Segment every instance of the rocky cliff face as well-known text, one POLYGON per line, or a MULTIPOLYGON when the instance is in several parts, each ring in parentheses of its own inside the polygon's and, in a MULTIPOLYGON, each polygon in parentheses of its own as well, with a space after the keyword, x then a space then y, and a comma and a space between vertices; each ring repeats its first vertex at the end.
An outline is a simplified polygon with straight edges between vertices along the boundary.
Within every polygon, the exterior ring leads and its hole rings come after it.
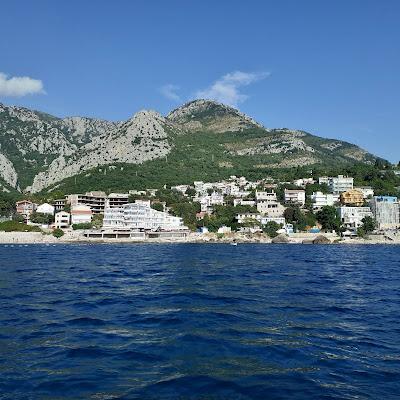
MULTIPOLYGON (((165 117, 154 111, 140 111, 126 121, 118 123, 96 119, 79 117, 61 118, 19 107, 11 107, 0 104, 0 178, 11 187, 23 191, 38 192, 65 179, 97 167, 119 163, 130 164, 142 164, 148 161, 162 158, 174 151, 181 151, 178 138, 182 135, 204 135, 205 140, 211 139, 210 134, 217 134, 218 151, 224 153, 231 164, 234 157, 254 157, 265 166, 272 168, 280 168, 319 163, 329 160, 346 163, 353 162, 370 162, 374 160, 373 156, 356 146, 340 141, 320 138, 301 131, 266 129, 249 117, 232 108, 216 102, 204 100, 196 100, 174 110, 165 117)), ((195 149, 191 148, 191 152, 204 152, 203 148, 195 149)), ((183 167, 182 174, 183 179, 185 173, 183 167)), ((196 146, 201 146, 198 140, 196 146)))
POLYGON ((217 133, 242 131, 251 128, 264 128, 251 118, 235 109, 226 105, 212 101, 204 100, 195 100, 184 105, 170 112, 166 117, 171 121, 179 125, 184 129, 191 131, 211 131, 217 133))

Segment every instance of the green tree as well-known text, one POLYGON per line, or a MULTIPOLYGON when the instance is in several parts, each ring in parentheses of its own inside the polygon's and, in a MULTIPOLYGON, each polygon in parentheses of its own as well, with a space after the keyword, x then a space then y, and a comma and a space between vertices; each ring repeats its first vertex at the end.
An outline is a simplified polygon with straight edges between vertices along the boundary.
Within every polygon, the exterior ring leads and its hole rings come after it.
POLYGON ((329 231, 335 230, 336 232, 340 231, 341 226, 341 222, 336 210, 335 207, 331 206, 324 206, 321 211, 320 210, 317 214, 317 219, 320 224, 321 224, 323 229, 329 231))
POLYGON ((103 226, 103 222, 104 216, 103 214, 94 214, 92 217, 92 224, 93 228, 98 229, 99 229, 103 226))
POLYGON ((376 224, 375 220, 371 217, 369 216, 367 216, 362 219, 363 226, 362 224, 362 228, 366 234, 367 233, 374 231, 376 224))
POLYGON ((39 224, 47 225, 51 224, 54 220, 54 216, 52 214, 48 214, 38 213, 35 212, 31 214, 30 218, 31 222, 39 224))
POLYGON ((281 225, 273 221, 271 221, 266 224, 266 225, 263 226, 263 231, 271 238, 273 238, 277 236, 278 234, 277 232, 280 228, 281 230, 281 225))
POLYGON ((240 225, 241 227, 245 227, 250 228, 256 227, 260 228, 261 227, 261 223, 257 220, 254 218, 246 218, 240 225))
POLYGON ((185 194, 189 196, 190 197, 194 197, 196 194, 196 192, 194 188, 188 187, 185 192, 185 194))
POLYGON ((54 228, 52 235, 53 233, 53 236, 57 238, 61 238, 64 234, 63 230, 58 228, 56 228, 55 230, 54 228))
POLYGON ((15 213, 15 203, 17 199, 13 196, 7 193, 0 192, 0 216, 7 216, 7 217, 15 213))
POLYGON ((151 208, 153 208, 155 210, 160 211, 164 211, 164 205, 161 203, 159 202, 155 202, 151 204, 151 208))
POLYGON ((304 231, 307 226, 314 226, 316 221, 315 215, 311 212, 304 212, 297 206, 292 206, 285 209, 284 214, 285 220, 293 225, 296 231, 304 231))

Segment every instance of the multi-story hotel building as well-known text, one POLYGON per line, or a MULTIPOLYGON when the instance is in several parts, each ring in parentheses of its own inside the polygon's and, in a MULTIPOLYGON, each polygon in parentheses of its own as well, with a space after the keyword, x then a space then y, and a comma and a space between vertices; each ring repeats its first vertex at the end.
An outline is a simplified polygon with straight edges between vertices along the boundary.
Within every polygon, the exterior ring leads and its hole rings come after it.
POLYGON ((71 194, 66 197, 67 201, 72 207, 78 205, 85 205, 90 207, 92 213, 96 214, 103 213, 107 202, 108 204, 107 206, 111 208, 116 207, 120 207, 125 204, 129 203, 129 194, 112 193, 107 196, 105 192, 97 191, 93 191, 82 194, 71 194))
POLYGON ((157 231, 187 230, 187 228, 183 223, 182 219, 171 215, 166 212, 163 212, 152 209, 149 201, 136 200, 135 203, 129 203, 119 207, 106 207, 104 214, 103 227, 105 229, 120 230, 134 230, 157 231))
POLYGON ((338 177, 320 177, 319 180, 319 184, 326 184, 331 192, 335 194, 339 194, 346 191, 353 189, 354 183, 354 178, 341 175, 336 176, 338 177))

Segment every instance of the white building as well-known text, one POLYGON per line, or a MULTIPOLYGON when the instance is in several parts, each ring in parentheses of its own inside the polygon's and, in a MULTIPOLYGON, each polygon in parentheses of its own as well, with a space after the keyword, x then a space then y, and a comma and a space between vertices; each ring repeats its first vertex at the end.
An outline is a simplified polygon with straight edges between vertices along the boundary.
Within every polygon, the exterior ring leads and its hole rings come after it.
POLYGON ((197 194, 193 199, 194 202, 200 202, 201 212, 212 212, 213 210, 213 206, 218 205, 223 205, 224 203, 224 198, 223 194, 214 191, 210 195, 206 194, 197 194))
POLYGON ((129 229, 132 230, 164 231, 181 230, 187 229, 181 218, 173 216, 165 212, 158 211, 151 208, 150 201, 144 201, 136 200, 135 203, 129 203, 119 208, 106 208, 105 211, 103 223, 103 228, 116 230, 120 229, 125 230, 129 229))
POLYGON ((173 190, 177 191, 183 194, 185 194, 187 190, 189 187, 189 185, 178 185, 177 186, 173 186, 172 185, 171 190, 173 190))
POLYGON ((346 207, 344 206, 337 209, 338 214, 341 221, 344 226, 349 229, 353 228, 355 230, 363 225, 362 219, 366 217, 372 217, 373 215, 371 211, 370 207, 346 207))
POLYGON ((203 193, 205 191, 204 186, 204 182, 202 181, 194 181, 194 188, 197 194, 198 193, 203 193))
POLYGON ((239 224, 247 223, 252 221, 253 219, 262 225, 266 225, 269 222, 275 222, 283 226, 285 226, 285 218, 283 217, 270 217, 266 216, 256 213, 241 213, 237 214, 236 218, 239 224))
POLYGON ((314 210, 318 210, 325 206, 332 206, 339 201, 339 195, 330 193, 326 194, 323 193, 318 191, 319 192, 314 192, 311 196, 311 200, 313 204, 313 208, 314 210))
POLYGON ((222 227, 218 228, 217 233, 222 234, 228 234, 232 232, 231 227, 224 226, 220 226, 222 227))
POLYGON ((49 214, 53 215, 55 210, 54 206, 51 205, 47 203, 42 203, 44 204, 39 205, 36 210, 37 213, 45 214, 49 214))
POLYGON ((92 219, 92 211, 90 206, 84 205, 77 205, 71 207, 71 223, 72 225, 77 224, 90 223, 92 219))
POLYGON ((302 178, 293 181, 293 184, 299 187, 304 187, 309 184, 314 184, 315 182, 316 181, 312 178, 302 178))
POLYGON ((277 197, 276 193, 272 190, 271 192, 265 191, 256 191, 256 195, 255 193, 256 199, 257 201, 261 201, 265 200, 272 201, 277 201, 277 197))
POLYGON ((282 206, 279 202, 276 201, 265 200, 257 202, 257 211, 262 214, 268 217, 282 217, 286 207, 282 206))
POLYGON ((285 189, 284 192, 284 201, 287 203, 299 204, 298 205, 304 206, 305 202, 305 192, 304 190, 294 189, 285 189))
POLYGON ((353 189, 360 191, 363 195, 364 199, 372 198, 374 195, 374 189, 371 187, 365 186, 361 186, 363 187, 356 187, 353 189))
POLYGON ((54 224, 55 228, 64 229, 68 228, 70 224, 70 219, 71 217, 69 213, 65 211, 60 211, 55 214, 55 222, 54 224))
POLYGON ((248 200, 241 198, 237 198, 233 200, 233 204, 235 207, 239 205, 248 206, 255 206, 256 204, 255 200, 248 200))
POLYGON ((346 191, 354 189, 353 188, 354 182, 354 178, 341 175, 336 176, 338 177, 320 177, 319 180, 319 184, 326 184, 331 192, 335 194, 339 194, 346 191))
POLYGON ((396 229, 400 227, 399 216, 399 205, 398 198, 393 196, 375 196, 370 203, 373 214, 379 229, 396 229))

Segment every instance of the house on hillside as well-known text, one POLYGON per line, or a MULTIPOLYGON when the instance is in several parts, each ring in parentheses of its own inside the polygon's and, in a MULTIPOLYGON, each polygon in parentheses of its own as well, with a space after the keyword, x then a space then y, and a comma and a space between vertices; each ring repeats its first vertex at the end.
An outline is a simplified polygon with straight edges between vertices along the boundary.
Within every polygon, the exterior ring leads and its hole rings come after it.
POLYGON ((70 221, 71 217, 70 213, 69 213, 65 211, 60 211, 55 214, 55 222, 54 224, 55 228, 62 229, 67 229, 70 225, 70 221))

